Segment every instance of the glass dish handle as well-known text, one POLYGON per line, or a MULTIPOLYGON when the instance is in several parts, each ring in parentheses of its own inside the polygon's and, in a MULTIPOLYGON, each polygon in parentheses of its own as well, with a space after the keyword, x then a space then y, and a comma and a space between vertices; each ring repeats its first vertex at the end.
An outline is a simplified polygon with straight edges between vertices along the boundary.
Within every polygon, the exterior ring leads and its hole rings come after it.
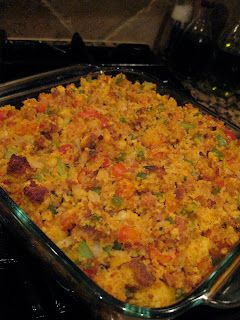
POLYGON ((232 254, 228 259, 227 263, 227 267, 222 268, 224 269, 213 283, 205 297, 205 304, 213 307, 226 309, 227 308, 232 308, 240 306, 240 243, 235 249, 232 254))

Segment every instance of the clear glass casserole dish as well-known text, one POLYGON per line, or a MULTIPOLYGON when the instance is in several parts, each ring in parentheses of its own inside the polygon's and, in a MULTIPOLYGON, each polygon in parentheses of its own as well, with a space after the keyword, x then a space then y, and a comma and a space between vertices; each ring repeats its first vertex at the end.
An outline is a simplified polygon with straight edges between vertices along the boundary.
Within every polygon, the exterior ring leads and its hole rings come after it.
MULTIPOLYGON (((28 217, 16 204, 3 189, 0 189, 0 219, 18 240, 19 238, 23 245, 40 258, 49 270, 54 272, 62 286, 76 299, 82 299, 90 305, 97 319, 169 319, 174 318, 191 308, 198 305, 203 304, 221 308, 230 308, 240 306, 239 289, 236 270, 240 263, 240 245, 237 245, 223 261, 217 265, 213 273, 192 292, 183 299, 171 306, 162 308, 148 308, 135 306, 119 301, 104 291, 82 272, 28 217)), ((144 73, 132 70, 120 68, 100 68, 88 66, 74 66, 18 80, 0 85, 0 105, 12 104, 17 106, 22 101, 27 98, 36 97, 40 92, 44 92, 57 85, 78 82, 80 77, 91 73, 93 77, 103 72, 112 75, 122 72, 132 81, 139 80, 140 82, 149 81, 157 84, 158 92, 162 94, 168 94, 175 98, 180 104, 191 102, 198 107, 203 113, 207 113, 217 118, 218 116, 204 107, 196 103, 186 96, 180 91, 175 89, 171 83, 165 82, 160 82, 155 78, 144 73)), ((240 134, 240 129, 234 125, 225 121, 226 125, 240 134)))

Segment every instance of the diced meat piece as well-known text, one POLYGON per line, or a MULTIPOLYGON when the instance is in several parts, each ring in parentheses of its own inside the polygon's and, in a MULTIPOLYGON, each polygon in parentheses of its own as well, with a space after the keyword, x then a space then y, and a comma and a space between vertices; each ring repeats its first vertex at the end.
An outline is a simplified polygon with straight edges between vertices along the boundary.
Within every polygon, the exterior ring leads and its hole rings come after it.
POLYGON ((44 123, 41 123, 40 126, 40 132, 46 139, 51 140, 52 140, 52 135, 53 133, 58 131, 58 125, 53 122, 48 122, 44 123))
POLYGON ((97 230, 93 227, 88 225, 84 225, 86 226, 81 227, 81 230, 91 237, 93 238, 93 240, 99 241, 99 239, 104 239, 106 238, 106 234, 104 232, 97 230))
POLYGON ((216 205, 216 201, 212 200, 213 199, 208 199, 207 202, 207 206, 208 208, 212 208, 216 205))
POLYGON ((156 172, 156 173, 158 177, 158 178, 162 179, 166 172, 165 168, 162 166, 163 167, 158 167, 157 171, 156 172))
POLYGON ((10 180, 6 179, 2 181, 4 182, 3 183, 6 185, 11 185, 12 182, 10 180))
POLYGON ((31 169, 30 165, 27 160, 26 157, 18 156, 14 154, 13 154, 10 159, 8 163, 7 172, 9 174, 23 174, 25 173, 27 169, 31 169))
POLYGON ((51 89, 51 93, 54 98, 55 98, 60 95, 60 91, 56 88, 52 88, 54 89, 51 89))
POLYGON ((41 137, 38 138, 34 143, 34 145, 37 151, 40 150, 44 149, 46 145, 46 140, 45 138, 41 136, 41 137))
POLYGON ((187 228, 186 221, 185 219, 179 216, 176 216, 175 218, 175 222, 180 232, 180 233, 184 233, 185 232, 187 228))
POLYGON ((155 196, 150 192, 146 192, 141 195, 141 197, 140 201, 142 206, 147 208, 152 207, 154 207, 156 205, 157 201, 155 196))
POLYGON ((141 129, 141 121, 139 119, 135 120, 132 124, 132 127, 133 131, 137 131, 140 127, 141 129))
POLYGON ((179 288, 184 286, 185 278, 184 273, 181 271, 177 271, 173 273, 167 273, 164 275, 164 279, 169 286, 179 288))
POLYGON ((91 133, 86 141, 86 145, 84 145, 90 149, 96 149, 96 139, 97 139, 96 135, 91 133))
POLYGON ((47 188, 46 188, 42 186, 37 185, 34 181, 31 181, 30 185, 25 187, 24 190, 24 194, 28 197, 31 202, 35 203, 39 203, 39 204, 43 202, 45 196, 48 192, 47 188))
POLYGON ((156 278, 155 277, 147 268, 144 263, 140 261, 137 259, 132 259, 132 260, 129 264, 129 266, 132 270, 135 278, 139 285, 143 287, 147 287, 151 285, 155 282, 156 278))
POLYGON ((207 274, 211 271, 213 270, 213 266, 211 262, 211 259, 209 257, 205 257, 197 264, 199 265, 197 265, 200 270, 201 270, 206 274, 207 274))
POLYGON ((73 148, 72 144, 62 144, 59 148, 59 150, 61 154, 65 154, 70 150, 73 148))
POLYGON ((206 198, 205 200, 204 196, 201 195, 197 197, 196 196, 196 200, 203 206, 207 205, 206 204, 206 198))
POLYGON ((74 212, 67 212, 67 211, 61 215, 61 227, 63 231, 67 232, 71 232, 76 225, 76 213, 74 212))
POLYGON ((177 187, 175 191, 176 199, 178 200, 182 200, 184 196, 185 190, 185 188, 181 186, 179 187, 177 187))
POLYGON ((40 133, 48 140, 52 140, 52 136, 50 132, 46 131, 47 132, 43 131, 40 133))

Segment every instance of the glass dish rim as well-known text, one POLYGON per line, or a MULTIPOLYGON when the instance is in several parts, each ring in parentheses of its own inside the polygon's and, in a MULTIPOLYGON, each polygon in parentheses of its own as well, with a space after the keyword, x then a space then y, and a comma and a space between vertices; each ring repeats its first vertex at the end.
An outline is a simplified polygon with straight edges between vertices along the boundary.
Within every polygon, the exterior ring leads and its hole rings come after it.
MULTIPOLYGON (((160 308, 150 308, 137 306, 123 302, 115 298, 106 292, 87 276, 45 235, 37 225, 33 223, 27 215, 11 198, 1 187, 0 190, 0 199, 6 202, 11 208, 15 219, 22 225, 28 228, 39 241, 43 241, 55 256, 56 259, 60 259, 63 263, 65 267, 69 268, 78 281, 84 281, 98 299, 113 306, 115 310, 128 316, 140 318, 144 317, 148 318, 157 317, 167 318, 177 316, 183 312, 196 305, 204 303, 208 303, 207 294, 208 291, 214 283, 218 276, 234 258, 234 257, 240 250, 240 245, 238 245, 227 255, 210 275, 205 280, 183 299, 169 306, 160 308)), ((21 87, 25 84, 31 84, 32 79, 44 80, 44 77, 51 77, 59 73, 65 73, 75 71, 80 72, 78 79, 82 76, 90 74, 94 75, 103 73, 117 73, 122 72, 128 74, 130 73, 136 76, 147 78, 158 86, 161 86, 159 79, 143 71, 135 71, 137 70, 122 67, 86 66, 83 69, 81 65, 77 65, 59 69, 41 74, 13 81, 0 85, 0 89, 5 87, 10 88, 20 85, 20 89, 17 95, 19 97, 29 91, 22 91, 21 87)), ((187 98, 189 102, 200 108, 205 112, 214 116, 218 119, 223 121, 228 125, 240 131, 239 127, 224 119, 207 108, 187 98)), ((3 99, 8 100, 15 94, 11 94, 3 99)), ((37 86, 36 91, 41 93, 41 88, 37 86)), ((71 78, 65 81, 71 84, 71 78)), ((59 84, 53 84, 49 85, 49 88, 59 84)), ((29 94, 32 94, 31 89, 29 94)), ((1 104, 2 99, 0 99, 1 104)))

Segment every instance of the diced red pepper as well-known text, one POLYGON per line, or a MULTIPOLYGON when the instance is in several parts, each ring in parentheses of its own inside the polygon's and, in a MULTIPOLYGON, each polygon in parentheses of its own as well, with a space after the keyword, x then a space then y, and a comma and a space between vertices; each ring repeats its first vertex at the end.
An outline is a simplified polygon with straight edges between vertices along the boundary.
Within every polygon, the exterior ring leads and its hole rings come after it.
POLYGON ((134 228, 129 226, 123 226, 119 229, 118 234, 118 239, 120 243, 135 243, 139 241, 139 235, 138 231, 134 228))
POLYGON ((175 222, 179 230, 180 234, 182 234, 186 231, 187 227, 187 224, 185 219, 179 216, 176 216, 175 218, 175 222))
POLYGON ((44 113, 46 111, 47 107, 47 105, 45 104, 39 103, 36 107, 36 112, 40 113, 44 113))
POLYGON ((102 128, 106 128, 108 125, 108 119, 102 115, 98 112, 94 110, 86 110, 88 111, 83 111, 79 113, 79 116, 84 119, 92 118, 96 118, 97 119, 101 122, 101 126, 102 128))
POLYGON ((91 267, 93 268, 88 268, 84 269, 84 272, 88 277, 93 278, 96 274, 97 271, 95 267, 91 267))
POLYGON ((108 127, 109 123, 107 118, 106 117, 103 117, 99 118, 99 119, 101 123, 101 127, 104 128, 108 127))
POLYGON ((173 259, 173 255, 167 254, 163 254, 153 245, 149 245, 149 248, 151 259, 155 259, 157 260, 159 264, 163 264, 163 265, 169 262, 173 259))
POLYGON ((110 166, 110 162, 109 158, 105 157, 104 159, 101 167, 104 168, 106 168, 110 166))
POLYGON ((237 136, 236 135, 232 130, 225 128, 224 132, 226 136, 232 140, 237 140, 237 136))
POLYGON ((118 180, 118 185, 117 189, 116 194, 124 198, 128 199, 132 197, 136 189, 134 183, 133 183, 127 179, 123 178, 123 179, 118 180))
POLYGON ((7 111, 3 110, 0 110, 0 121, 5 120, 7 117, 7 111))
POLYGON ((119 163, 115 164, 112 168, 112 174, 116 177, 120 178, 120 177, 124 176, 127 170, 125 166, 121 163, 119 163))
POLYGON ((208 176, 203 176, 203 180, 210 181, 211 181, 213 180, 214 179, 208 176))
POLYGON ((216 179, 216 182, 217 186, 221 188, 224 187, 224 181, 221 179, 216 179))
MULTIPOLYGON (((230 163, 230 165, 234 163, 235 162, 235 158, 231 158, 227 160, 226 160, 229 165, 230 163)), ((240 141, 239 140, 239 142, 240 142, 240 141)))
POLYGON ((72 145, 70 144, 64 144, 60 146, 59 149, 60 153, 65 154, 68 150, 72 148, 72 145))
POLYGON ((86 110, 88 111, 83 111, 79 113, 79 116, 83 118, 84 119, 92 117, 96 117, 96 119, 99 115, 100 114, 96 111, 92 110, 86 110))

